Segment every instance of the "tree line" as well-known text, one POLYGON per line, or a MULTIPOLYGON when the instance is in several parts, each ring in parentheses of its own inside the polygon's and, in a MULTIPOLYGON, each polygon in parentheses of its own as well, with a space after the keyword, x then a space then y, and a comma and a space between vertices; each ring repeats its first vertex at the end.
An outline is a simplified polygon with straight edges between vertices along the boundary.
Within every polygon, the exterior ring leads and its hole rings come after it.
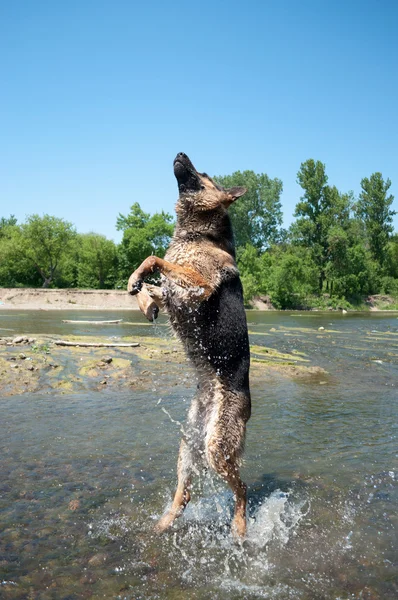
MULTIPOLYGON (((235 235, 238 263, 244 287, 245 302, 249 306, 254 297, 267 295, 276 308, 342 307, 359 301, 365 295, 383 293, 398 296, 398 235, 394 234, 392 222, 396 212, 392 209, 394 198, 388 191, 392 183, 378 172, 362 179, 360 193, 356 199, 352 192, 341 192, 328 181, 325 164, 311 159, 301 164, 296 179, 303 191, 295 209, 294 221, 288 229, 283 228, 281 197, 283 186, 281 180, 251 171, 238 172, 213 178, 224 187, 245 186, 249 191, 230 208, 235 235)), ((138 203, 133 203, 127 216, 119 214, 115 227, 123 233, 121 244, 117 244, 98 233, 78 234, 72 223, 49 215, 30 215, 24 223, 18 223, 13 215, 0 218, 0 286, 91 288, 95 289, 124 288, 131 272, 151 253, 163 257, 174 230, 174 218, 165 212, 151 214, 144 212, 138 203)))

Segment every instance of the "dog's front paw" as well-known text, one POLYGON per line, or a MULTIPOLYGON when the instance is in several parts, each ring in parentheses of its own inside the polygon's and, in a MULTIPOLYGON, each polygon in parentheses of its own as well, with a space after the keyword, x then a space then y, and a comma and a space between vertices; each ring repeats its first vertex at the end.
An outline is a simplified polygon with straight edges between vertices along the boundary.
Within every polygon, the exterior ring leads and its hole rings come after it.
POLYGON ((138 294, 141 290, 144 282, 142 281, 144 280, 139 277, 138 278, 134 272, 130 277, 128 283, 127 290, 129 294, 134 295, 138 294))
POLYGON ((153 302, 146 308, 146 309, 144 313, 146 318, 150 321, 152 322, 157 319, 159 313, 159 309, 157 305, 153 302))
POLYGON ((141 311, 150 322, 153 322, 158 317, 159 309, 155 302, 153 302, 149 296, 144 293, 146 291, 144 287, 144 290, 140 293, 139 293, 137 297, 138 305, 141 311))

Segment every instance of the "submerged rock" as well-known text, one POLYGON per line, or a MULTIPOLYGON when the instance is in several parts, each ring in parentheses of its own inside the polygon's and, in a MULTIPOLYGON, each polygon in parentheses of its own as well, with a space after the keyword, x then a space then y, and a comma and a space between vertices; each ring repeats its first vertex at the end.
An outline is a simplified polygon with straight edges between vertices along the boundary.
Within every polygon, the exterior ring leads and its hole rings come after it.
POLYGON ((106 364, 110 364, 113 360, 113 358, 109 356, 105 357, 104 356, 101 360, 101 362, 102 362, 106 364))
POLYGON ((91 566, 98 566, 102 564, 107 561, 108 557, 108 555, 104 553, 98 553, 94 555, 88 560, 88 564, 91 566))

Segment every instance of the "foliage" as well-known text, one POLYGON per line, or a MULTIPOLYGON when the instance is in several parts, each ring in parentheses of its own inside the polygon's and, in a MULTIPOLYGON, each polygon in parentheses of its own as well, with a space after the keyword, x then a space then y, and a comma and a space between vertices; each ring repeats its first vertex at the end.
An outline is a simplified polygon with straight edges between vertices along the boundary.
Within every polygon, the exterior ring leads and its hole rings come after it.
POLYGON ((238 249, 237 258, 238 265, 244 289, 244 304, 249 305, 253 297, 263 294, 268 294, 275 308, 299 308, 304 306, 306 297, 317 289, 317 269, 307 249, 283 243, 272 247, 264 253, 260 253, 254 246, 247 244, 244 248, 238 249))
POLYGON ((362 294, 368 294, 373 292, 377 285, 377 265, 373 260, 369 251, 366 247, 363 240, 358 234, 360 227, 356 221, 351 221, 350 226, 346 230, 337 225, 330 227, 327 240, 328 244, 328 262, 325 268, 325 274, 330 284, 329 288, 331 293, 333 293, 339 297, 351 297, 362 294))
POLYGON ((297 176, 297 181, 303 189, 304 193, 295 209, 296 222, 292 225, 290 232, 291 238, 294 243, 310 249, 312 258, 318 269, 319 290, 322 291, 326 275, 326 269, 329 259, 330 252, 329 243, 329 232, 332 227, 338 226, 342 234, 349 225, 350 210, 352 202, 351 194, 340 194, 336 187, 327 185, 328 179, 325 169, 325 165, 320 162, 310 159, 302 163, 297 176))
POLYGON ((269 178, 265 173, 257 174, 252 171, 237 172, 230 175, 214 177, 217 183, 226 188, 237 186, 247 187, 247 192, 230 207, 229 211, 235 235, 235 242, 237 247, 244 247, 249 244, 260 250, 264 250, 272 244, 278 242, 283 234, 282 229, 282 211, 280 199, 283 187, 281 180, 269 178))
POLYGON ((50 354, 50 348, 48 344, 42 344, 41 346, 37 344, 32 344, 30 349, 32 353, 37 354, 41 353, 46 354, 50 354))
POLYGON ((316 292, 318 283, 318 272, 317 267, 312 258, 310 253, 307 249, 286 245, 274 246, 271 251, 265 253, 261 256, 263 271, 263 288, 270 297, 272 304, 277 308, 303 308, 306 303, 306 297, 311 294, 316 292))
POLYGON ((252 244, 248 244, 244 247, 238 247, 237 252, 237 262, 241 277, 244 294, 244 302, 246 306, 250 305, 252 298, 258 295, 262 292, 262 284, 263 280, 262 271, 262 266, 260 256, 260 252, 252 244))
POLYGON ((381 294, 386 294, 391 295, 397 298, 398 298, 398 279, 390 276, 386 276, 382 278, 380 282, 380 286, 379 290, 381 294))
POLYGON ((390 208, 394 199, 393 195, 386 195, 391 185, 391 181, 388 179, 384 182, 381 172, 377 172, 372 174, 370 178, 362 178, 361 183, 362 189, 356 207, 356 211, 358 215, 364 222, 368 239, 369 245, 373 258, 383 267, 386 257, 386 250, 390 236, 393 232, 392 221, 396 211, 391 210, 390 208))
POLYGON ((75 231, 73 225, 65 220, 48 215, 41 217, 37 215, 32 215, 27 218, 26 222, 18 227, 13 226, 8 241, 8 256, 14 259, 21 269, 38 273, 42 280, 43 287, 48 287, 54 280, 61 257, 68 249, 75 235, 75 231))
POLYGON ((108 240, 105 236, 93 233, 79 235, 79 258, 77 270, 77 281, 78 287, 97 289, 109 288, 113 287, 117 278, 117 250, 113 240, 108 240))
MULTIPOLYGON (((391 182, 377 172, 361 181, 362 191, 355 203, 352 193, 342 193, 334 186, 329 184, 325 164, 310 158, 301 165, 296 178, 304 193, 295 208, 295 219, 288 232, 283 231, 281 203, 282 181, 251 171, 239 172, 215 178, 223 187, 244 186, 249 191, 230 208, 236 241, 236 256, 244 290, 244 300, 247 307, 255 296, 267 294, 276 308, 365 308, 364 299, 367 295, 383 294, 387 308, 396 306, 390 297, 398 297, 398 234, 393 235, 392 220, 395 212, 392 208, 393 196, 388 194, 391 182)), ((97 288, 124 287, 131 272, 150 254, 164 256, 174 229, 173 218, 165 212, 148 214, 135 202, 126 216, 119 214, 116 228, 124 233, 120 245, 96 233, 76 234, 72 224, 48 215, 32 215, 19 225, 13 215, 0 218, 0 286, 48 286, 97 288)))
POLYGON ((41 282, 44 287, 48 287, 54 280, 62 257, 68 250, 76 234, 72 224, 47 214, 40 218, 37 214, 27 217, 26 222, 19 226, 14 223, 4 228, 0 244, 2 256, 2 267, 0 271, 0 281, 2 285, 16 285, 20 283, 27 285, 37 285, 41 282))
POLYGON ((55 276, 53 286, 60 288, 74 288, 78 287, 78 272, 80 261, 81 240, 82 234, 77 234, 71 241, 65 253, 61 256, 58 269, 55 276))
POLYGON ((348 310, 354 308, 357 310, 364 310, 367 308, 364 302, 358 297, 348 300, 335 296, 331 296, 328 294, 314 294, 306 297, 306 308, 313 310, 340 310, 344 309, 348 310))
POLYGON ((0 220, 0 238, 4 237, 8 234, 7 233, 8 228, 15 226, 17 224, 17 220, 14 215, 10 215, 10 217, 9 218, 1 217, 0 220))
POLYGON ((8 219, 1 219, 3 226, 0 231, 0 285, 7 287, 34 286, 41 285, 41 279, 39 273, 32 268, 28 261, 24 259, 19 250, 20 228, 17 224, 15 219, 11 217, 8 219))
POLYGON ((386 251, 386 257, 384 261, 384 267, 389 276, 398 279, 398 234, 394 234, 390 239, 386 251))
POLYGON ((125 283, 130 275, 141 263, 144 259, 153 254, 162 258, 164 256, 174 230, 174 225, 172 216, 165 212, 150 214, 144 212, 137 202, 131 206, 130 213, 126 216, 119 214, 117 221, 117 229, 123 231, 123 238, 119 248, 119 281, 125 283))

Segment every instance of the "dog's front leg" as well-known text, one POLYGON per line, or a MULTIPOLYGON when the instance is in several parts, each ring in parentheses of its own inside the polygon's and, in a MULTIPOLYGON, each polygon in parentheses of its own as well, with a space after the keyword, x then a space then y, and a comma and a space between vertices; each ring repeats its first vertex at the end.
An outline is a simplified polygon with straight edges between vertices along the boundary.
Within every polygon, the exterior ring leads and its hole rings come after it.
POLYGON ((164 305, 161 288, 144 284, 141 290, 136 297, 139 308, 148 320, 152 322, 153 320, 157 318, 159 311, 164 305))
POLYGON ((154 285, 143 284, 141 291, 137 295, 137 302, 139 307, 141 311, 149 321, 153 322, 153 320, 157 318, 160 309, 164 309, 164 299, 163 292, 162 288, 154 285))
POLYGON ((130 276, 128 284, 128 292, 133 295, 137 294, 142 288, 145 278, 149 275, 155 272, 159 272, 173 282, 186 289, 194 288, 198 292, 195 294, 205 299, 209 297, 214 290, 214 286, 208 281, 197 271, 189 266, 183 266, 171 263, 155 256, 151 256, 144 260, 138 269, 130 276))

